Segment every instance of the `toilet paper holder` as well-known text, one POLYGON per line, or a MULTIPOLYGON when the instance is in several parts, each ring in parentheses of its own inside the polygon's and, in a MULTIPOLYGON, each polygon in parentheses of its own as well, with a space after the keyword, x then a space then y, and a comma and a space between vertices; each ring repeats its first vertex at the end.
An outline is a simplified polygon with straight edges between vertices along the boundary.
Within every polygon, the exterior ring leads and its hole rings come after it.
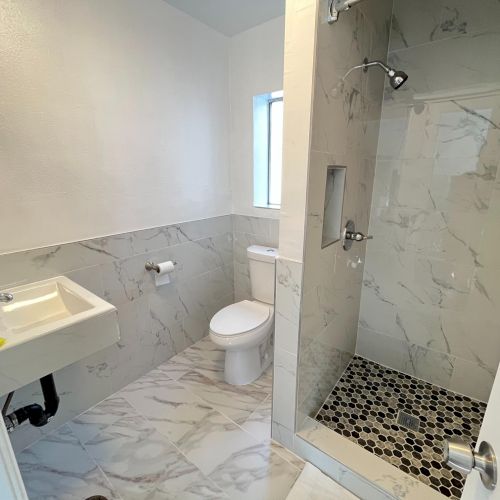
MULTIPOLYGON (((145 264, 145 269, 148 271, 155 271, 156 273, 160 273, 160 270, 159 265, 151 261, 147 261, 145 264)), ((174 266, 178 265, 176 261, 173 261, 174 266)))

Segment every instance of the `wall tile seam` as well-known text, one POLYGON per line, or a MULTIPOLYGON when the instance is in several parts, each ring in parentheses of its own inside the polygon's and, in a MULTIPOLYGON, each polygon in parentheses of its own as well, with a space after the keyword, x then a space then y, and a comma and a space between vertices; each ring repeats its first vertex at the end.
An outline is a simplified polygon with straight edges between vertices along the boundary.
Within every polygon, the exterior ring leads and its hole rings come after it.
MULTIPOLYGON (((99 266, 104 266, 118 262, 121 263, 126 263, 137 259, 142 257, 147 260, 149 256, 150 257, 154 257, 158 255, 157 254, 166 250, 175 249, 177 250, 182 246, 197 242, 187 242, 185 243, 177 244, 173 246, 165 247, 160 249, 154 250, 144 253, 137 254, 132 256, 128 257, 117 258, 106 262, 102 262, 88 267, 99 266)), ((66 272, 73 272, 79 269, 86 269, 85 268, 72 269, 69 271, 63 271, 66 272)), ((216 267, 231 267, 228 263, 227 265, 221 265, 216 267)), ((212 238, 207 238, 197 241, 203 241, 212 240, 212 238)), ((220 236, 232 236, 231 233, 228 233, 220 236)), ((210 248, 200 247, 209 252, 210 252, 210 248)))
MULTIPOLYGON (((249 214, 245 214, 233 211, 229 215, 238 217, 242 217, 258 219, 274 220, 279 221, 279 217, 273 217, 262 215, 249 214)), ((255 207, 253 208, 258 208, 262 210, 275 210, 278 214, 280 210, 280 209, 269 208, 261 207, 255 207)))
MULTIPOLYGON (((348 162, 350 157, 356 157, 357 160, 367 160, 372 161, 379 159, 376 153, 372 155, 364 155, 358 151, 355 151, 349 154, 345 153, 340 153, 333 151, 314 148, 310 150, 310 153, 333 156, 337 165, 341 165, 348 162)), ((373 121, 372 119, 368 121, 373 121)))
POLYGON ((479 30, 468 32, 464 34, 455 35, 433 40, 413 45, 409 45, 408 47, 404 47, 397 49, 393 49, 388 51, 388 56, 399 53, 412 50, 412 49, 419 48, 437 43, 460 39, 474 38, 481 35, 490 34, 494 35, 499 33, 488 29, 479 29, 479 30))
MULTIPOLYGON (((296 418, 299 406, 298 402, 299 390, 300 353, 301 323, 301 313, 299 317, 299 322, 296 326, 296 331, 297 335, 296 342, 296 353, 289 352, 288 350, 282 349, 282 350, 295 357, 296 361, 295 386, 294 397, 293 419, 294 425, 293 424, 294 429, 293 430, 286 428, 294 435, 295 435, 297 424, 297 420, 296 418)), ((304 267, 304 263, 295 259, 279 256, 277 260, 282 260, 286 262, 291 262, 301 267, 300 272, 300 281, 298 284, 300 287, 299 299, 297 304, 300 312, 302 311, 303 295, 304 267)), ((305 246, 303 244, 303 251, 302 255, 304 256, 305 246)))
MULTIPOLYGON (((279 254, 278 255, 278 260, 282 260, 290 262, 297 264, 299 264, 303 266, 304 262, 303 260, 299 260, 283 256, 279 254)), ((301 284, 303 280, 303 275, 301 275, 301 284)))
MULTIPOLYGON (((407 340, 392 336, 365 326, 358 324, 358 333, 359 331, 359 326, 365 330, 376 334, 384 337, 388 339, 399 341, 409 346, 414 346, 439 355, 447 357, 454 360, 459 360, 476 365, 476 366, 485 367, 489 370, 490 369, 496 371, 497 367, 489 366, 485 363, 475 362, 469 359, 464 358, 458 355, 442 351, 439 351, 417 343, 409 342, 407 340)), ((356 347, 357 349, 357 342, 356 347)))
MULTIPOLYGON (((232 269, 232 265, 228 264, 227 266, 223 264, 214 268, 201 272, 202 273, 192 275, 185 278, 180 278, 176 279, 174 276, 170 284, 180 283, 183 284, 192 280, 207 276, 215 272, 220 270, 224 272, 232 269)), ((158 291, 158 289, 152 291, 149 293, 154 293, 158 291)), ((227 281, 230 281, 229 277, 227 281)))
POLYGON ((234 234, 232 235, 236 235, 251 236, 256 238, 267 237, 265 238, 269 237, 269 235, 264 233, 254 233, 246 232, 236 231, 232 233, 234 234))
MULTIPOLYGON (((175 244, 157 248, 143 252, 133 252, 125 256, 116 256, 108 253, 108 258, 100 262, 75 268, 71 268, 65 272, 75 271, 79 270, 112 263, 118 261, 123 262, 143 256, 153 255, 168 249, 177 249, 184 245, 197 244, 201 246, 199 242, 212 241, 216 238, 223 236, 228 236, 232 241, 233 237, 233 233, 229 231, 226 231, 196 239, 175 243, 175 244)), ((6 254, 0 254, 0 264, 3 257, 26 254, 26 258, 29 259, 29 253, 45 250, 49 253, 57 249, 72 245, 79 246, 83 246, 80 244, 90 244, 97 240, 88 240, 84 241, 79 241, 62 245, 58 245, 43 247, 37 249, 10 253, 6 254)), ((94 248, 83 247, 90 252, 96 252, 100 253, 101 247, 97 246, 94 248)), ((174 227, 172 226, 164 226, 167 227, 174 227)))
MULTIPOLYGON (((293 432, 294 436, 297 431, 298 431, 297 426, 298 426, 297 417, 299 409, 299 394, 300 370, 302 355, 301 349, 300 349, 302 330, 301 321, 299 320, 298 330, 297 335, 297 352, 296 356, 297 362, 296 374, 295 381, 296 379, 295 388, 295 396, 294 419, 294 427, 293 432)), ((301 286, 300 301, 300 310, 302 310, 303 294, 303 290, 301 286)), ((303 265, 302 267, 302 274, 303 272, 303 265)))
MULTIPOLYGON (((309 334, 308 336, 309 342, 306 344, 308 345, 313 342, 315 341, 324 334, 333 326, 336 324, 335 318, 330 321, 331 322, 326 322, 326 325, 320 330, 315 330, 314 334, 309 334)), ((342 321, 341 319, 338 321, 342 321)))
POLYGON ((133 229, 127 232, 114 233, 77 240, 66 241, 62 242, 57 242, 46 245, 15 250, 4 252, 0 252, 0 257, 7 256, 14 254, 18 254, 37 251, 51 248, 55 248, 73 244, 87 243, 92 241, 101 240, 109 238, 119 238, 123 236, 144 231, 148 231, 162 228, 161 229, 180 226, 184 224, 188 224, 203 221, 207 221, 227 217, 231 217, 231 212, 219 215, 215 215, 207 218, 195 219, 164 225, 152 226, 144 228, 133 229))
POLYGON ((210 247, 205 247, 200 243, 210 241, 214 243, 216 242, 213 240, 221 237, 228 237, 228 241, 229 239, 232 244, 233 237, 233 233, 229 232, 225 232, 218 235, 206 237, 195 241, 188 241, 169 246, 143 252, 129 256, 116 258, 96 264, 97 265, 103 265, 118 261, 127 261, 141 257, 152 256, 159 253, 163 252, 167 250, 172 250, 177 251, 183 246, 189 246, 195 244, 199 247, 206 251, 210 251, 210 247))

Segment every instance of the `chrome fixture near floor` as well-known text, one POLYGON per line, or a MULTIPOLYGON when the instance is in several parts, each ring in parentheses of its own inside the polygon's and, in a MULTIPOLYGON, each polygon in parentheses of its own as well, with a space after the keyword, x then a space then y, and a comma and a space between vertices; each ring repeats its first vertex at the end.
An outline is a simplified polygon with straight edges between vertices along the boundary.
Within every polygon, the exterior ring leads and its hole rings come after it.
POLYGON ((8 303, 14 300, 14 296, 12 295, 13 294, 0 292, 0 302, 4 303, 8 303))
POLYGON ((331 24, 338 20, 339 13, 348 10, 353 6, 362 0, 329 0, 328 7, 328 14, 327 19, 329 24, 331 24))
MULTIPOLYGON (((320 423, 421 482, 450 499, 459 500, 462 496, 465 481, 464 470, 445 463, 443 455, 443 443, 452 436, 461 439, 462 443, 475 447, 486 408, 486 404, 456 393, 355 355, 337 383, 321 406, 315 418, 320 423)), ((470 465, 472 461, 457 460, 455 453, 450 453, 456 463, 470 465)), ((470 447, 453 448, 470 453, 470 447)), ((418 498, 428 498, 423 494, 418 498)))
POLYGON ((480 474, 483 485, 490 490, 495 489, 497 481, 497 465, 495 453, 491 445, 487 441, 482 441, 477 452, 473 450, 469 444, 459 439, 452 439, 445 442, 444 451, 444 456, 446 464, 453 469, 467 476, 473 470, 477 470, 480 474))

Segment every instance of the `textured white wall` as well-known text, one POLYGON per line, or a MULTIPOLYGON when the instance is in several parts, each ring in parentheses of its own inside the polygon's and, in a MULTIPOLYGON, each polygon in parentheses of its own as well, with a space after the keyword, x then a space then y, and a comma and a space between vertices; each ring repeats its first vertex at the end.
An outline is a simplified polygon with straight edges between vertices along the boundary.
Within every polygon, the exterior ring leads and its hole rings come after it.
POLYGON ((229 213, 231 207, 229 177, 228 39, 173 8, 161 0, 109 0, 105 2, 97 0, 20 0, 3 3, 0 15, 0 160, 0 253, 146 228, 229 213))
POLYGON ((253 207, 253 96, 283 89, 284 29, 284 15, 262 24, 244 32, 232 38, 230 46, 230 87, 231 121, 230 145, 231 155, 231 185, 233 205, 233 213, 245 215, 279 218, 279 210, 257 208, 253 207))

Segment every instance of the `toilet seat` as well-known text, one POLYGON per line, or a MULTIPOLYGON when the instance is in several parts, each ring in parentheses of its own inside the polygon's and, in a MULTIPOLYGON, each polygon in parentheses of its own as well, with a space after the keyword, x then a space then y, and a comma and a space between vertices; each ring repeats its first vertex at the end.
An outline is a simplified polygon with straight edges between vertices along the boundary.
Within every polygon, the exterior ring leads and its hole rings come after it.
POLYGON ((271 310, 270 306, 262 303, 246 300, 225 307, 214 315, 210 323, 210 331, 217 336, 226 337, 232 337, 245 334, 258 329, 267 322, 270 316, 271 310))

